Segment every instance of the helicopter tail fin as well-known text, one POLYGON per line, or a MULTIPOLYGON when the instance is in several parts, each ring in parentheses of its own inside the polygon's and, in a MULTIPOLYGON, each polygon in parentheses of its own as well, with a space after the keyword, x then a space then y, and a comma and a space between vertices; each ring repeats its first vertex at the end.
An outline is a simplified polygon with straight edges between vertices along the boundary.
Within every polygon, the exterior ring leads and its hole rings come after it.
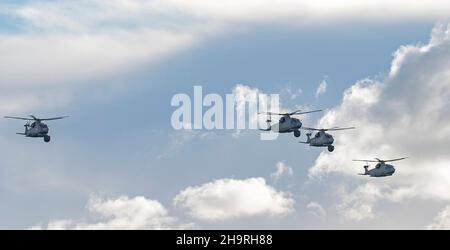
POLYGON ((310 132, 306 134, 307 138, 307 143, 310 143, 311 141, 312 132, 311 134, 310 132))
POLYGON ((368 170, 369 166, 367 165, 366 165, 364 167, 365 172, 364 170, 364 175, 366 175, 370 172, 368 170))

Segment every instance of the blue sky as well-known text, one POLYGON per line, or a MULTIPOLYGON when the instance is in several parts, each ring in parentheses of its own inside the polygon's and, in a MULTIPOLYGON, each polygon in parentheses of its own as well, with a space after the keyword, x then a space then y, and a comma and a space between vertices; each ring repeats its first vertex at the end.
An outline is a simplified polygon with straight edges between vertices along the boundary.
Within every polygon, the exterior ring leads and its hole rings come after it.
MULTIPOLYGON (((340 106, 345 91, 359 80, 368 78, 382 82, 388 79, 394 52, 402 45, 424 46, 429 42, 431 31, 440 17, 417 18, 413 17, 387 22, 375 20, 323 21, 306 26, 274 22, 232 20, 223 31, 216 27, 205 35, 194 30, 195 42, 188 46, 181 41, 180 49, 163 56, 144 51, 125 50, 133 57, 127 57, 112 49, 111 59, 115 64, 95 69, 104 62, 94 58, 81 58, 80 63, 72 64, 79 53, 68 50, 63 59, 31 58, 35 51, 51 51, 53 35, 89 38, 96 29, 113 41, 117 31, 91 23, 88 13, 78 28, 70 21, 67 26, 53 28, 53 23, 39 15, 24 15, 6 11, 0 15, 0 30, 2 39, 30 39, 31 49, 24 45, 24 60, 38 63, 22 66, 18 60, 19 76, 15 67, 7 67, 0 81, 1 98, 0 109, 3 115, 22 115, 35 114, 40 116, 71 115, 69 119, 51 123, 52 143, 20 137, 14 134, 22 129, 20 122, 3 121, 1 125, 1 148, 5 155, 1 161, 0 180, 1 228, 26 228, 68 218, 87 224, 102 220, 85 209, 91 196, 112 200, 120 196, 134 197, 141 196, 160 202, 179 223, 193 223, 198 228, 417 228, 428 225, 446 202, 442 199, 432 204, 419 200, 407 200, 393 204, 384 200, 376 201, 384 214, 401 215, 400 211, 412 203, 418 208, 408 215, 414 216, 425 210, 430 214, 411 223, 407 217, 400 217, 392 223, 367 220, 350 221, 340 218, 339 205, 345 204, 346 196, 336 196, 332 189, 340 190, 341 186, 353 190, 370 185, 398 187, 398 183, 377 180, 372 182, 334 173, 317 180, 308 177, 322 150, 298 144, 293 135, 283 135, 276 141, 260 141, 257 131, 249 131, 237 137, 233 136, 234 131, 174 131, 169 122, 175 108, 170 106, 171 97, 178 93, 193 94, 193 85, 202 85, 205 93, 229 94, 239 83, 268 93, 281 93, 283 107, 290 109, 298 105, 328 110, 340 106), (231 219, 213 220, 195 217, 187 202, 174 205, 174 198, 188 187, 197 187, 223 179, 242 180, 263 177, 269 187, 289 196, 293 202, 293 211, 284 216, 238 215, 231 219), (295 173, 276 182, 271 177, 280 161, 295 173), (329 216, 319 218, 312 214, 308 207, 312 201, 320 204, 329 216), (328 90, 320 97, 315 97, 316 88, 325 78, 328 90), (287 89, 303 92, 292 101, 287 93, 287 89), (48 41, 33 48, 33 35, 48 41), (29 71, 29 67, 41 70, 29 71)), ((58 16, 58 7, 64 8, 67 1, 42 1, 49 5, 44 7, 25 1, 13 4, 18 10, 22 7, 36 8, 49 16, 58 16)), ((109 24, 134 35, 143 31, 133 26, 158 26, 158 16, 148 20, 130 20, 130 31, 119 19, 115 25, 112 13, 109 24)), ((117 42, 125 47, 134 46, 153 47, 152 38, 142 45, 134 43, 132 39, 125 38, 117 42)), ((325 114, 314 114, 305 119, 305 125, 314 126, 325 114)), ((93 1, 101 10, 105 2, 93 1)), ((0 52, 10 48, 0 42, 0 52)), ((166 26, 167 19, 174 20, 173 15, 161 21, 166 26)), ((205 209, 196 203, 193 209, 205 209)), ((55 54, 62 53, 55 44, 55 54)), ((192 22, 198 25, 196 16, 192 22)))

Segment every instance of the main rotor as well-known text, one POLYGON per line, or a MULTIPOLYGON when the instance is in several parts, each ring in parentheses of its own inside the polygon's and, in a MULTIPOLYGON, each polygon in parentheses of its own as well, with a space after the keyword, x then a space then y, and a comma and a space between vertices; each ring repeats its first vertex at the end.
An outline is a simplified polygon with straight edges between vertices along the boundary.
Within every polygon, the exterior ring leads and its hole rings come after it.
POLYGON ((354 127, 349 127, 341 128, 337 127, 329 128, 323 129, 325 128, 313 128, 307 127, 303 127, 301 128, 305 130, 316 131, 324 132, 329 131, 337 131, 346 130, 357 129, 354 127))
POLYGON ((403 160, 409 158, 407 157, 402 157, 404 158, 399 158, 395 159, 385 160, 377 158, 373 158, 376 160, 354 160, 352 161, 363 162, 367 162, 365 163, 372 162, 380 163, 393 162, 403 160))
POLYGON ((22 120, 31 121, 39 122, 46 121, 58 120, 63 119, 68 117, 70 116, 65 116, 49 118, 44 118, 44 119, 36 117, 37 116, 31 115, 30 114, 30 118, 24 117, 20 117, 6 116, 3 118, 12 119, 22 120))
POLYGON ((257 114, 262 115, 260 114, 272 115, 287 116, 289 117, 295 115, 310 114, 308 113, 320 112, 324 110, 315 110, 303 112, 302 110, 298 110, 293 112, 287 113, 283 113, 267 112, 261 112, 257 114))

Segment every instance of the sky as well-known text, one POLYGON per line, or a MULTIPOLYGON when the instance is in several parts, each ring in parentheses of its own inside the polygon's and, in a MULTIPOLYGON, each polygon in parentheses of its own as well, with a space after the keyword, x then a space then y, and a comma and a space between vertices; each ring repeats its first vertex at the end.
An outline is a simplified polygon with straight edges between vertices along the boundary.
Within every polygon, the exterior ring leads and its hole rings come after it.
POLYGON ((450 175, 448 150, 450 146, 450 65, 449 4, 445 1, 343 1, 299 1, 283 0, 275 5, 270 1, 226 1, 133 0, 25 1, 1 1, 0 10, 0 115, 52 117, 69 114, 69 119, 49 123, 53 142, 46 144, 40 139, 23 138, 15 134, 23 129, 21 121, 3 120, 0 124, 0 228, 25 229, 450 229, 450 175), (279 94, 283 109, 316 108, 325 111, 301 117, 306 127, 356 126, 357 130, 334 133, 336 150, 332 153, 300 144, 292 135, 286 134, 273 141, 261 141, 258 130, 174 130, 170 122, 175 107, 171 106, 171 98, 180 92, 193 96, 194 86, 202 86, 204 94, 215 93, 220 95, 258 93, 279 94), (409 160, 398 162, 395 176, 375 179, 357 175, 363 166, 350 160, 356 158, 391 158, 409 156, 409 160))

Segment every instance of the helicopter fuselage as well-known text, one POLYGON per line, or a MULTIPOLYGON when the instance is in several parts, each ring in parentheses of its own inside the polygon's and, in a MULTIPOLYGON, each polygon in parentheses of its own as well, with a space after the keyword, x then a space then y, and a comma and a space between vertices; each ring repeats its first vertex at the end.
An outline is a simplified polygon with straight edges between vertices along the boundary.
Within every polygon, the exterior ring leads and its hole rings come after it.
POLYGON ((393 165, 382 163, 378 163, 375 168, 368 170, 368 166, 365 166, 365 173, 362 175, 367 175, 371 177, 386 177, 391 176, 395 173, 395 169, 393 165))
POLYGON ((47 125, 41 122, 34 122, 30 125, 25 125, 25 131, 24 135, 27 137, 38 138, 47 136, 49 132, 49 129, 47 125))
POLYGON ((334 140, 333 136, 327 133, 320 131, 318 132, 317 132, 313 138, 311 138, 311 134, 307 134, 308 138, 307 142, 310 146, 319 147, 327 147, 333 144, 334 142, 334 140))
POLYGON ((279 122, 275 124, 270 126, 270 130, 274 132, 281 133, 290 133, 298 131, 302 126, 302 124, 300 120, 289 116, 284 116, 280 118, 279 122))

